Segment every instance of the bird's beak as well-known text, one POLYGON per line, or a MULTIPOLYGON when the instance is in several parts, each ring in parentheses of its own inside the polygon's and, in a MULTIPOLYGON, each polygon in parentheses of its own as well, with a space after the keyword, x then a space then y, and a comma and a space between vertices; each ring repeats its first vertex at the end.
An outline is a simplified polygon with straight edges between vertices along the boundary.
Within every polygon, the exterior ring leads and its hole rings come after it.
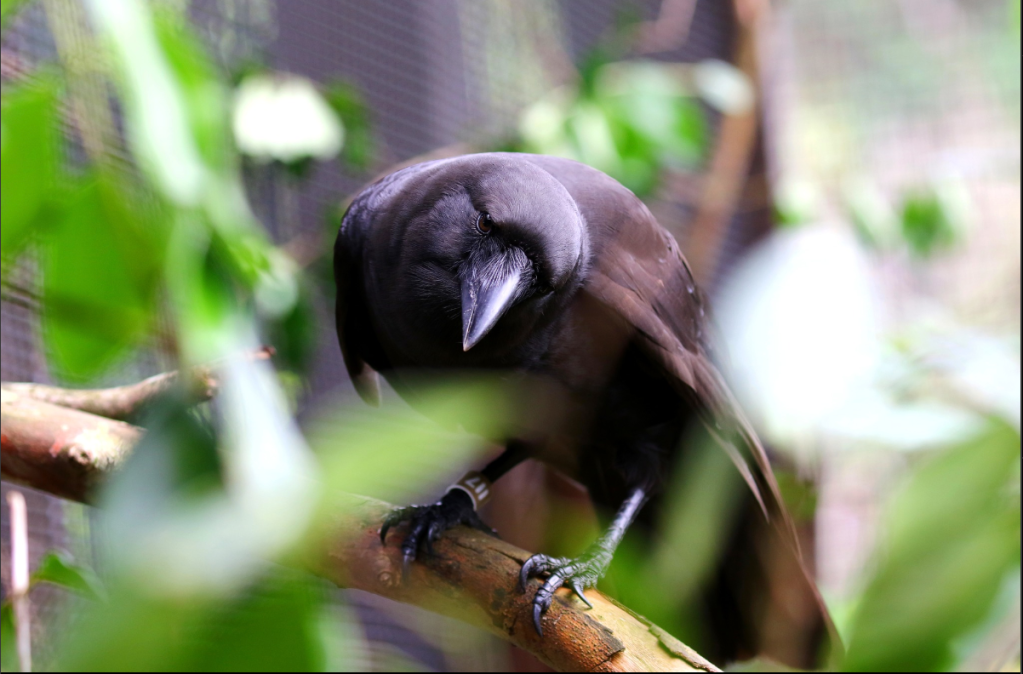
POLYGON ((462 280, 463 349, 467 352, 474 347, 488 334, 498 321, 514 303, 519 295, 519 287, 525 267, 521 260, 512 254, 500 254, 492 257, 481 266, 462 280))

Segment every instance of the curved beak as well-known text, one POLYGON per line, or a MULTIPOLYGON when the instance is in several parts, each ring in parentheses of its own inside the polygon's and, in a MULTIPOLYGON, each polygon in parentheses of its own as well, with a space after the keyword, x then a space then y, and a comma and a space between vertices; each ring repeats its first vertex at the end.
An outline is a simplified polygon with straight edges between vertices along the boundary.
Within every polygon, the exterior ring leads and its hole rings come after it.
POLYGON ((492 256, 480 266, 471 270, 462 281, 463 350, 467 352, 478 344, 491 330, 518 298, 520 284, 526 266, 521 257, 508 253, 492 256))

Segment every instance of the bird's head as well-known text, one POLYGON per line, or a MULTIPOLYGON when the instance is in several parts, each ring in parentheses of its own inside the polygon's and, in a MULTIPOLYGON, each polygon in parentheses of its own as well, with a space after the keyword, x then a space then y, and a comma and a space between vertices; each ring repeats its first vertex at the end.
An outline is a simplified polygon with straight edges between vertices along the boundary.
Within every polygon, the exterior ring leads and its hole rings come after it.
POLYGON ((400 241, 390 240, 391 246, 400 247, 402 296, 414 300, 405 306, 415 313, 434 312, 424 318, 440 329, 430 331, 450 341, 456 324, 460 324, 460 351, 498 352, 511 348, 531 333, 543 316, 571 294, 581 277, 588 249, 584 225, 578 206, 563 185, 548 173, 523 158, 512 155, 475 155, 437 163, 406 188, 397 220, 403 222, 400 241))

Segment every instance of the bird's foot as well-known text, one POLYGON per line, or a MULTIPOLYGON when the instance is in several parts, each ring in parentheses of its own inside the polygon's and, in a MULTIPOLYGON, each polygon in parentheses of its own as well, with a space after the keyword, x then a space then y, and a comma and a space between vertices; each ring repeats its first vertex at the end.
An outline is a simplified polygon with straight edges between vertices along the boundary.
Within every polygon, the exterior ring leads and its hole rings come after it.
POLYGON ((571 589, 588 608, 594 608, 585 595, 585 590, 594 588, 606 572, 610 561, 610 555, 600 547, 595 547, 577 559, 553 558, 542 555, 534 555, 523 565, 520 575, 520 591, 525 592, 530 577, 547 576, 546 580, 538 590, 533 601, 534 625, 538 633, 543 637, 542 618, 549 608, 558 589, 565 586, 571 589))
POLYGON ((382 543, 386 545, 387 534, 392 529, 406 522, 410 524, 409 529, 401 545, 403 556, 403 572, 406 577, 410 566, 420 553, 435 555, 433 545, 445 531, 455 526, 462 525, 496 536, 496 532, 482 521, 474 509, 472 500, 462 490, 451 490, 438 503, 428 506, 412 506, 396 510, 385 520, 380 533, 382 543))

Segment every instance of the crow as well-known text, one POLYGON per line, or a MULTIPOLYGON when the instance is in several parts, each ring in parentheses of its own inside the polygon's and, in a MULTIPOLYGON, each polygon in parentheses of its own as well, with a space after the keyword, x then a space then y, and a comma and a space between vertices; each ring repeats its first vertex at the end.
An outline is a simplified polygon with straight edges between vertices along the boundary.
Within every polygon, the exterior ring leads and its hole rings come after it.
POLYGON ((520 586, 524 592, 533 577, 544 578, 533 600, 535 629, 543 635, 543 618, 557 590, 566 586, 582 600, 606 572, 618 545, 634 521, 653 528, 671 473, 695 427, 725 451, 748 486, 747 502, 718 571, 706 589, 704 614, 710 636, 702 646, 705 655, 725 662, 764 655, 800 668, 816 664, 823 647, 838 642, 829 615, 802 561, 795 529, 784 507, 766 452, 719 372, 706 301, 676 241, 633 193, 603 172, 567 159, 529 154, 487 153, 421 163, 387 175, 362 191, 346 211, 335 248, 336 316, 340 344, 352 382, 366 402, 380 403, 379 373, 414 406, 410 383, 417 374, 461 370, 513 373, 544 381, 543 394, 523 403, 534 421, 499 439, 506 451, 480 472, 467 474, 437 504, 399 509, 382 525, 381 540, 397 524, 410 524, 401 547, 408 565, 447 529, 460 524, 491 532, 475 512, 494 482, 527 458, 544 461, 584 484, 597 507, 616 513, 605 533, 577 560, 534 555, 522 568, 520 586), (776 647, 778 632, 800 631, 799 648, 776 647))

